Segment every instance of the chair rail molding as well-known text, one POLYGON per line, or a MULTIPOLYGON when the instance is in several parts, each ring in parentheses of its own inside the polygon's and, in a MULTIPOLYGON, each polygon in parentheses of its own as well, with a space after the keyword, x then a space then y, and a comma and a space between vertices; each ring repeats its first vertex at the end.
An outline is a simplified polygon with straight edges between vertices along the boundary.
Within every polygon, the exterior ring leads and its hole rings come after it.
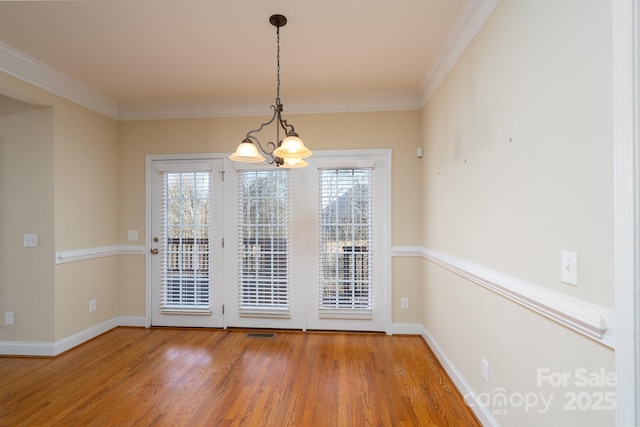
POLYGON ((395 246, 392 250, 392 255, 397 257, 406 256, 421 257, 466 279, 569 328, 611 348, 615 348, 617 339, 616 334, 616 324, 614 311, 543 287, 490 269, 463 259, 431 249, 415 246, 395 246))
POLYGON ((146 251, 146 247, 142 245, 121 245, 119 246, 108 246, 62 251, 56 252, 55 259, 55 264, 61 264, 88 260, 119 255, 145 255, 146 251))

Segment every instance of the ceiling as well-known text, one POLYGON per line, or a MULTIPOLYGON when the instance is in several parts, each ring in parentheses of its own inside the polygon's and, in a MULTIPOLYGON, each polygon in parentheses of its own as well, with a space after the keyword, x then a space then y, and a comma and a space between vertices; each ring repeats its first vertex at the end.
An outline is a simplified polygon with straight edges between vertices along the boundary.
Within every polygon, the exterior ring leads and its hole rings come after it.
MULTIPOLYGON (((0 70, 72 99, 76 96, 81 104, 95 103, 94 109, 123 119, 158 115, 250 114, 267 111, 276 93, 276 30, 267 19, 274 13, 284 14, 289 21, 281 30, 281 98, 286 110, 289 101, 297 112, 313 111, 420 108, 436 70, 469 27, 478 27, 477 15, 488 15, 488 4, 498 0, 325 0, 321 1, 294 0, 99 0, 95 1, 0 1, 0 70)), ((469 40, 477 29, 466 35, 469 40)))

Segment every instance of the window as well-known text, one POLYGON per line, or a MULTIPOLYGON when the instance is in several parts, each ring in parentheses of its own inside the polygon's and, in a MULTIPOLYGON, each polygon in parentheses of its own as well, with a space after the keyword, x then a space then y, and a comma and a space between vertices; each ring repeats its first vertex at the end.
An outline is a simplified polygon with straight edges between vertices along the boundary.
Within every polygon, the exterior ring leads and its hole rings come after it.
POLYGON ((162 241, 164 246, 162 264, 161 295, 161 310, 166 313, 177 312, 208 312, 210 307, 210 281, 209 258, 210 218, 209 208, 210 204, 210 171, 196 171, 192 172, 163 172, 162 207, 163 232, 162 241))
POLYGON ((289 175, 287 171, 282 169, 239 171, 238 219, 239 299, 239 316, 262 317, 289 317, 289 175))
POLYGON ((370 168, 352 168, 350 169, 319 169, 319 268, 319 305, 321 316, 336 311, 355 311, 363 314, 372 312, 372 252, 371 247, 373 233, 372 174, 370 168))

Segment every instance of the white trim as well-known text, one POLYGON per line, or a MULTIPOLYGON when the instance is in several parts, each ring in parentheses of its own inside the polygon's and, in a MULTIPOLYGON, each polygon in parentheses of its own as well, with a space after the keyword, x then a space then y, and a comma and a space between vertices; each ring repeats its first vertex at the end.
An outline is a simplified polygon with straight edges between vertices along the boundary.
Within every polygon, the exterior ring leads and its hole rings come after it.
MULTIPOLYGON (((391 111, 418 110, 422 108, 421 97, 418 92, 368 92, 364 93, 341 93, 300 96, 289 96, 283 99, 286 114, 308 114, 391 111)), ((191 118, 232 117, 265 116, 270 114, 269 105, 273 103, 273 98, 257 97, 242 99, 238 98, 222 99, 189 103, 173 103, 169 105, 164 103, 150 104, 120 104, 118 120, 137 120, 191 118)))
MULTIPOLYGON (((232 166, 232 170, 237 172, 244 171, 251 171, 270 170, 274 170, 275 164, 269 164, 265 158, 265 161, 257 162, 247 162, 231 161, 232 166)), ((290 169, 283 169, 286 170, 292 170, 290 169)))
POLYGON ((54 357, 94 338, 119 326, 132 327, 145 327, 145 317, 126 317, 122 316, 113 318, 94 326, 55 342, 42 342, 0 341, 0 355, 23 356, 37 356, 54 357))
POLYGON ((145 246, 139 245, 122 245, 120 246, 111 246, 88 248, 56 252, 55 261, 56 264, 61 264, 100 258, 119 255, 145 255, 146 253, 145 246))
POLYGON ((423 247, 419 246, 392 246, 392 257, 422 257, 423 253, 423 247))
POLYGON ((423 335, 424 328, 422 324, 414 323, 392 323, 391 333, 394 335, 423 335))
POLYGON ((312 157, 308 158, 314 162, 316 159, 329 160, 341 165, 345 165, 350 162, 351 165, 356 165, 358 161, 362 161, 369 162, 372 157, 381 157, 378 159, 374 159, 374 165, 376 161, 380 162, 391 161, 392 148, 379 148, 377 149, 342 149, 320 150, 314 150, 312 157))
POLYGON ((340 158, 335 158, 331 160, 330 165, 318 165, 316 169, 342 169, 340 168, 349 169, 357 168, 366 169, 375 169, 375 160, 370 158, 357 159, 349 160, 348 159, 344 160, 340 158))
POLYGON ((118 326, 127 327, 141 327, 146 328, 150 326, 146 322, 146 318, 143 316, 119 316, 117 319, 118 326))
MULTIPOLYGON (((319 319, 331 319, 354 320, 372 320, 374 317, 373 313, 373 309, 365 309, 361 310, 355 309, 327 309, 320 307, 318 309, 318 315, 319 319)), ((385 332, 389 332, 389 327, 384 327, 385 332)))
POLYGON ((499 0, 469 0, 440 48, 432 65, 428 70, 421 86, 422 104, 424 106, 443 81, 446 76, 457 62, 467 47, 476 35, 492 12, 499 0))
POLYGON ((474 413, 484 427, 493 426, 498 427, 499 423, 493 418, 489 410, 482 404, 477 395, 453 363, 442 350, 435 340, 423 326, 421 333, 422 336, 455 385, 467 404, 474 413))
POLYGON ((47 91, 72 101, 111 118, 116 119, 118 115, 118 106, 115 100, 37 60, 26 55, 1 42, 0 43, 0 70, 12 76, 27 82, 47 91))
POLYGON ((117 318, 113 318, 89 328, 58 341, 54 345, 54 355, 58 355, 94 338, 118 326, 118 322, 117 318))
POLYGON ((393 256, 420 256, 493 292, 504 297, 611 348, 615 348, 616 342, 616 324, 614 311, 596 305, 525 281, 432 249, 420 248, 413 246, 397 246, 392 249, 393 256))
POLYGON ((638 193, 640 189, 640 168, 638 134, 639 95, 640 78, 638 71, 638 58, 640 9, 635 0, 619 0, 612 2, 613 96, 613 144, 614 178, 614 247, 615 297, 618 331, 618 338, 615 358, 617 373, 616 393, 617 397, 616 426, 640 426, 640 337, 640 250, 638 217, 640 213, 638 193))
POLYGON ((116 317, 107 321, 60 340, 54 343, 50 342, 0 342, 0 354, 5 355, 34 356, 56 356, 104 333, 118 326, 116 317))
POLYGON ((169 161, 165 163, 158 162, 156 165, 156 171, 160 173, 169 172, 179 172, 188 171, 192 172, 207 171, 213 171, 214 168, 210 161, 208 162, 203 162, 199 160, 183 160, 180 165, 176 165, 173 161, 169 161))
POLYGON ((55 356, 55 344, 48 342, 8 341, 0 341, 0 355, 13 356, 55 356))
MULTIPOLYGON (((167 155, 147 155, 145 159, 145 234, 147 244, 151 245, 152 223, 151 213, 152 213, 151 205, 152 201, 152 186, 153 162, 157 160, 168 160, 172 158, 167 155)), ((150 256, 145 256, 145 327, 150 327, 152 322, 151 316, 152 310, 152 265, 150 256)))

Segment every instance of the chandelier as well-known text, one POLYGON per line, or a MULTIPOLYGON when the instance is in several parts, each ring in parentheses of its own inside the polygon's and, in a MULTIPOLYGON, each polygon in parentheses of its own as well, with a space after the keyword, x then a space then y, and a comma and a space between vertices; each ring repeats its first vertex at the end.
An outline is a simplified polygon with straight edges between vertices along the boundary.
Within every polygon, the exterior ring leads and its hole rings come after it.
POLYGON ((235 152, 229 156, 232 161, 258 163, 267 160, 269 164, 273 164, 286 168, 300 168, 308 165, 304 158, 311 156, 312 152, 306 148, 296 132, 293 125, 288 124, 287 120, 283 120, 282 116, 283 106, 280 100, 280 28, 287 24, 286 16, 281 15, 272 15, 268 20, 276 28, 277 50, 277 89, 275 102, 270 108, 274 111, 271 119, 261 124, 258 129, 250 130, 235 152), (270 125, 276 119, 276 142, 266 142, 266 148, 261 143, 256 135, 266 126, 270 125), (281 128, 284 132, 285 139, 280 140, 280 134, 281 128), (264 157, 258 150, 264 153, 264 157))

